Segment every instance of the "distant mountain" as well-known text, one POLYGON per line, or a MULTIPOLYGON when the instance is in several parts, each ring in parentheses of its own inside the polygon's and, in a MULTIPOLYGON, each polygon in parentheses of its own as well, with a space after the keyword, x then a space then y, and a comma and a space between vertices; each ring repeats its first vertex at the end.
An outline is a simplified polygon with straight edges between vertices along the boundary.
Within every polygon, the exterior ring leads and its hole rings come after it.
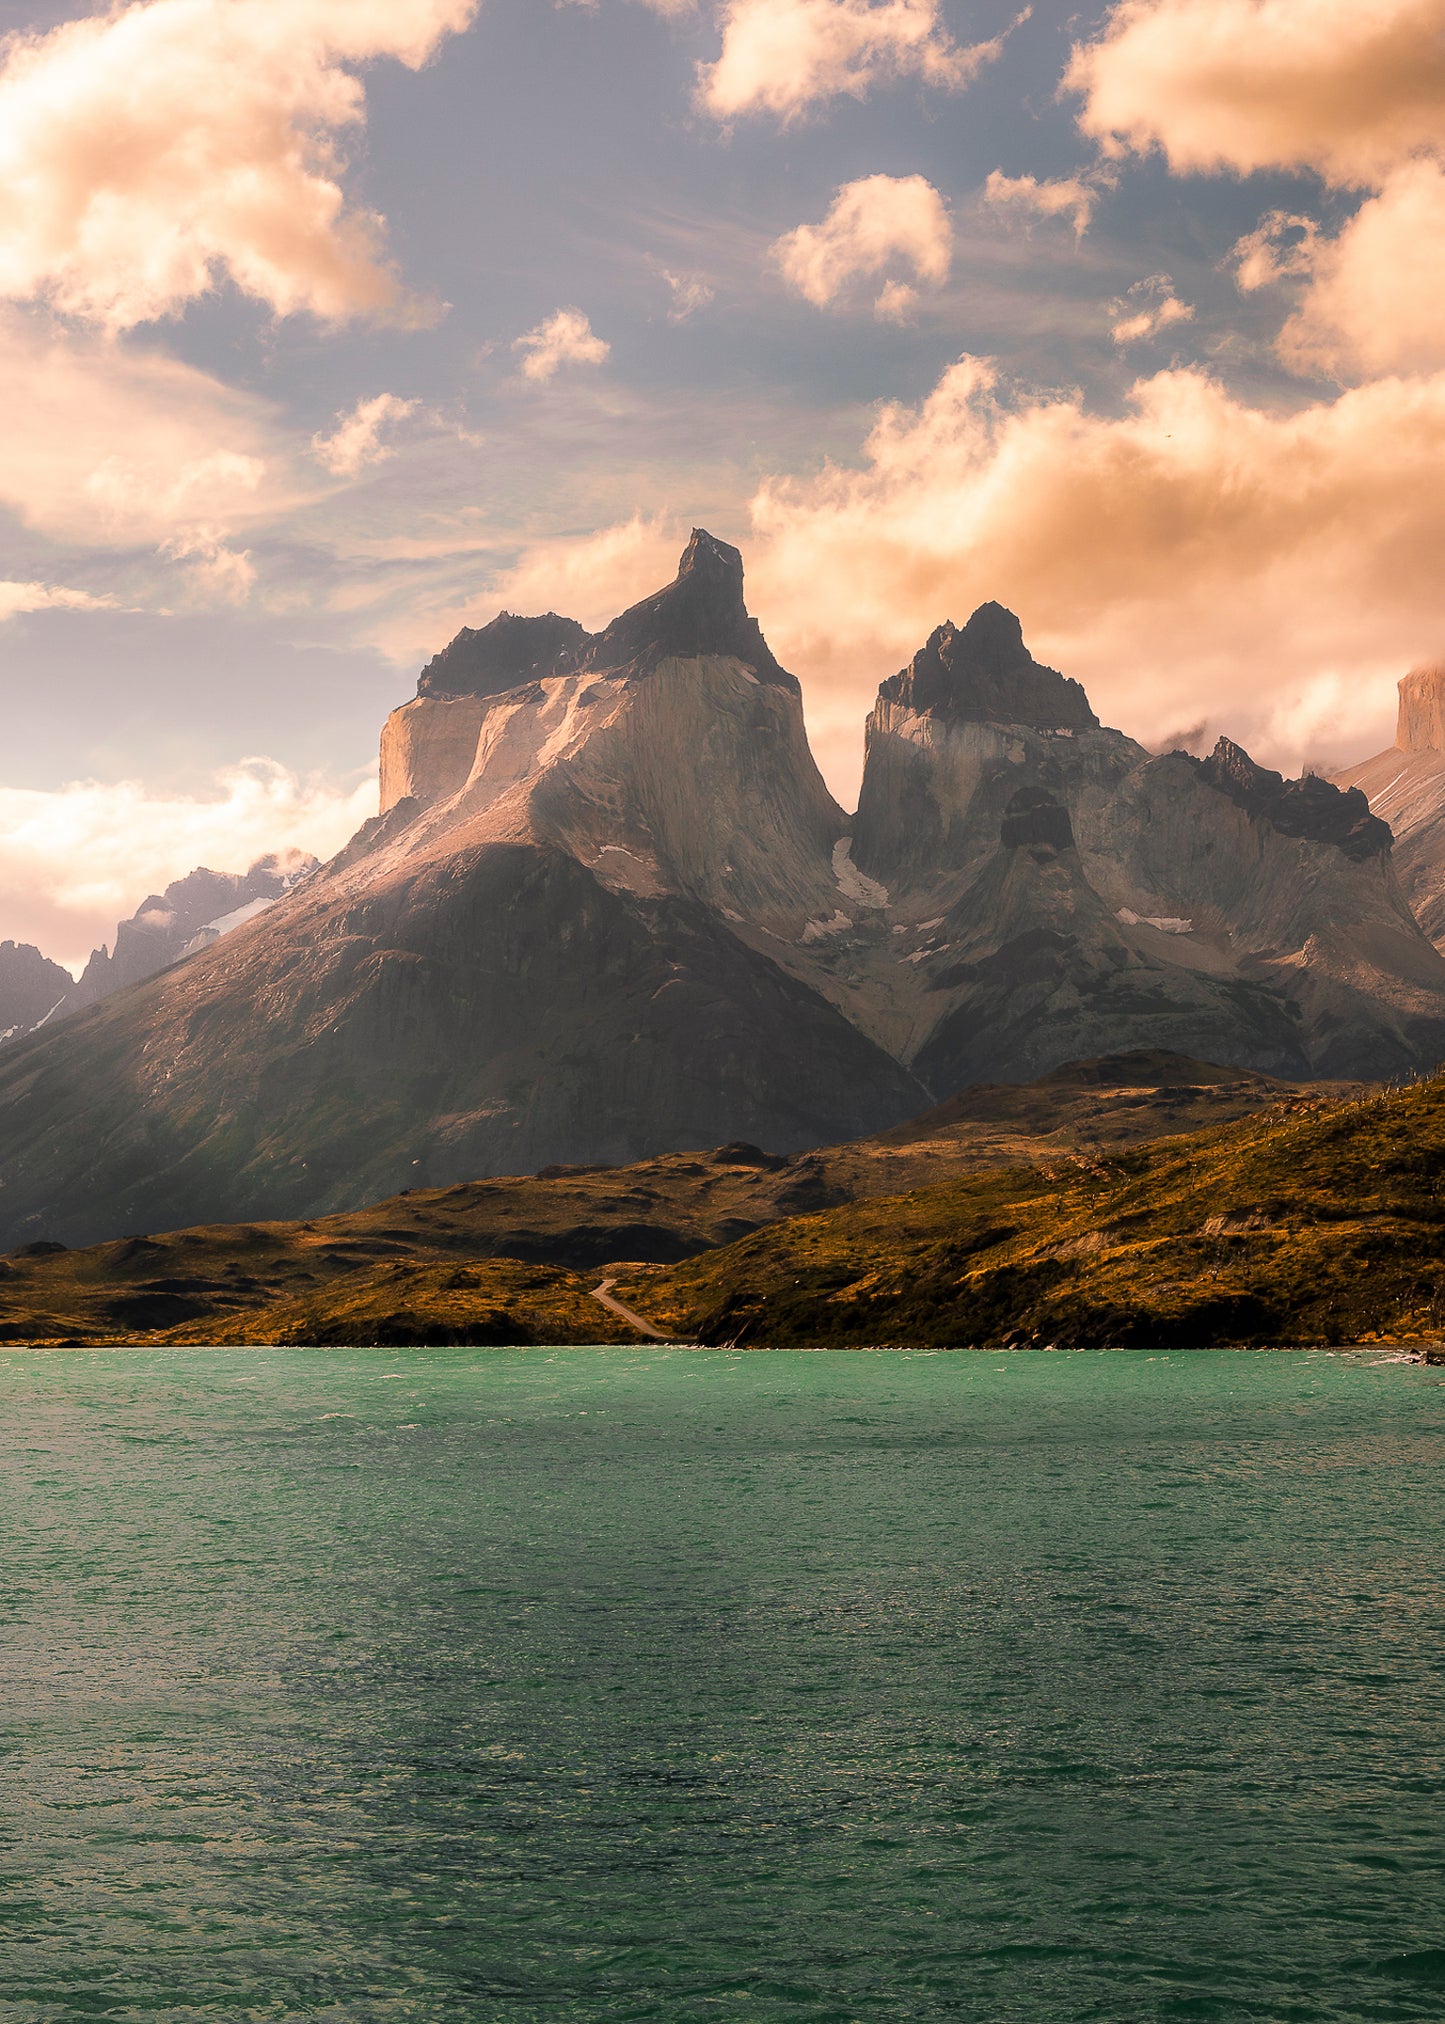
POLYGON ((67 993, 75 988, 70 973, 42 955, 36 947, 6 941, 0 944, 0 1043, 32 1030, 55 1012, 67 993))
POLYGON ((1445 667, 1431 666, 1415 670, 1400 680, 1397 736, 1394 745, 1374 757, 1342 770, 1334 777, 1337 784, 1364 792, 1373 813, 1389 825, 1394 835, 1394 860, 1402 891, 1428 936, 1440 947, 1445 947, 1445 667))
POLYGON ((264 856, 242 874, 217 873, 203 866, 169 885, 162 894, 148 896, 130 919, 118 923, 114 948, 94 950, 79 980, 72 984, 57 1012, 63 1018, 103 999, 126 985, 140 982, 259 914, 318 867, 316 858, 295 851, 264 856))
POLYGON ((733 1140, 785 1154, 882 1130, 975 1082, 1023 1079, 1085 1055, 1160 1048, 1284 1076, 1378 1077, 1445 1054, 1445 963, 1414 922, 1394 879, 1389 833, 1359 794, 1270 774, 1225 740, 1207 760, 1155 756, 1099 722, 1079 685, 1031 658, 1016 618, 995 604, 936 632, 906 669, 884 682, 870 722, 863 796, 851 821, 827 793, 806 742, 798 683, 779 666, 746 608, 738 550, 695 531, 674 582, 593 635, 559 617, 503 618, 452 643, 382 733, 382 810, 333 861, 220 942, 7 1050, 0 1060, 0 1243, 348 1209, 408 1186, 437 1186, 562 1163, 616 1165, 733 1140))

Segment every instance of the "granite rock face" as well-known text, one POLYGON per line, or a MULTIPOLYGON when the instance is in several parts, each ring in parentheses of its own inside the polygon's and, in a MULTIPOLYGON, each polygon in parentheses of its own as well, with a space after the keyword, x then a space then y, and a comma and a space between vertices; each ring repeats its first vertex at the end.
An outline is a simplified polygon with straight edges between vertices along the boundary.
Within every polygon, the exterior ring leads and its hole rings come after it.
POLYGON ((1388 833, 1350 793, 1268 774, 1236 749, 1155 757, 1096 718, 1080 688, 1029 656, 1017 621, 996 605, 940 632, 878 695, 858 813, 850 820, 829 795, 808 749, 798 684, 779 667, 746 609, 738 550, 697 532, 673 583, 580 644, 552 617, 546 634, 492 633, 492 693, 429 688, 392 715, 383 738, 383 809, 333 861, 216 945, 7 1050, 0 1064, 0 1246, 51 1236, 72 1243, 139 1228, 342 1210, 393 1192, 561 1165, 614 1165, 734 1140, 780 1155, 885 1129, 978 1081, 1027 1079, 1069 1059, 1158 1048, 1283 1075, 1375 1076, 1435 1061, 1445 1050, 1445 962, 1417 927, 1395 884, 1388 833), (554 660, 528 658, 542 638, 564 642, 554 660))
POLYGON ((1394 836, 1394 860, 1401 887, 1424 931, 1440 947, 1445 948, 1445 667, 1429 666, 1411 672, 1400 680, 1397 740, 1387 750, 1336 774, 1335 783, 1366 796, 1372 813, 1388 825, 1394 836))

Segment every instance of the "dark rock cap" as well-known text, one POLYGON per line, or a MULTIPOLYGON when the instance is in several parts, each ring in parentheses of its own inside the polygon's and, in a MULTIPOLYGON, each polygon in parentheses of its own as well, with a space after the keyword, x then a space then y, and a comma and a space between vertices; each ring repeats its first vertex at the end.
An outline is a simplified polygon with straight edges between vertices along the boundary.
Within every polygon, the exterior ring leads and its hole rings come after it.
POLYGON ((779 666, 744 602, 742 557, 738 549, 696 528, 683 555, 675 582, 623 612, 590 644, 580 664, 589 669, 645 673, 663 659, 713 655, 734 657, 750 668, 760 681, 798 691, 796 680, 779 666))
POLYGON ((939 627, 905 670, 880 685, 879 700, 896 701, 913 710, 956 721, 1023 725, 1038 729, 1090 730, 1100 728, 1081 684, 1035 661, 1025 645, 1019 618, 998 603, 981 604, 961 630, 949 622, 939 627))
POLYGON ((1254 817, 1265 820, 1281 834, 1334 844, 1350 859, 1362 860, 1389 850, 1394 840, 1388 824, 1371 814, 1366 795, 1357 787, 1342 789, 1319 775, 1308 774, 1297 780, 1285 780, 1281 774, 1259 765, 1236 743, 1222 736, 1206 760, 1189 760, 1206 782, 1254 817))
POLYGON ((551 613, 532 618, 502 612, 482 629, 464 628, 421 672, 417 695, 431 697, 494 696, 563 669, 558 665, 575 657, 593 638, 577 621, 551 613))

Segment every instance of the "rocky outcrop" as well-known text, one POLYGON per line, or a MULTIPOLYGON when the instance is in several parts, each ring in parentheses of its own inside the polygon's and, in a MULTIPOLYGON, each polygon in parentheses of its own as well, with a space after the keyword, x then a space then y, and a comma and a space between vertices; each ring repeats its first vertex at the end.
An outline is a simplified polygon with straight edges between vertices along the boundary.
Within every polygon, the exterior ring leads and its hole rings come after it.
POLYGON ((34 946, 7 941, 0 943, 0 1044, 28 1032, 52 1016, 75 983, 69 972, 48 959, 34 946))
POLYGON ((386 727, 385 808, 333 862, 211 948, 8 1050, 0 1066, 0 1243, 345 1208, 411 1185, 440 1185, 560 1164, 611 1165, 733 1140, 783 1154, 885 1128, 972 1083, 1026 1078, 1069 1060, 1132 1048, 1164 1049, 1279 1074, 1382 1075, 1445 1054, 1445 966, 1402 902, 1381 828, 1356 796, 1267 773, 1235 748, 1157 757, 1098 721, 1079 688, 1029 656, 1016 620, 996 606, 938 632, 904 672, 884 684, 869 723, 864 791, 852 822, 827 793, 807 746, 800 695, 746 612, 739 552, 697 532, 674 583, 549 662, 512 631, 494 632, 489 667, 510 688, 418 695, 386 727))
MULTIPOLYGON (((1282 1075, 1394 1073, 1445 1052, 1445 972, 1411 920, 1391 867, 1389 833, 1362 798, 1318 779, 1286 782, 1226 740, 1202 763, 1180 752, 1155 758, 1122 734, 1099 725, 1082 694, 1028 657, 1007 615, 988 607, 960 631, 942 629, 903 674, 883 684, 868 727, 867 764, 850 850, 859 869, 890 895, 889 931, 906 984, 855 993, 856 1019, 935 1088, 1044 1070, 1057 1061, 1122 1045, 1185 1049, 1282 1075), (961 649, 974 630, 997 654, 961 649)), ((861 961, 852 936, 840 935, 812 960, 833 963, 840 997, 861 961)))
POLYGON ((419 697, 488 697, 516 687, 529 680, 552 673, 589 644, 592 638, 577 621, 551 613, 536 617, 520 617, 504 611, 478 631, 465 627, 423 670, 418 682, 419 697))
POLYGON ((880 686, 879 701, 912 712, 928 712, 957 722, 1016 723, 1044 731, 1097 730, 1100 725, 1080 684, 1035 661, 1024 643, 1020 620, 1003 606, 992 602, 980 606, 961 630, 950 623, 938 627, 907 668, 880 686))
POLYGON ((1366 795, 1354 786, 1343 788, 1314 773, 1287 782, 1279 773, 1258 766, 1241 747, 1221 736, 1213 752, 1198 765, 1201 778, 1228 796, 1235 804, 1284 835, 1332 844, 1358 862, 1390 853, 1393 838, 1389 825, 1372 814, 1366 795))
POLYGON ((1383 752, 1334 775, 1337 785, 1364 795, 1373 814, 1391 829, 1394 839, 1393 858, 1402 891, 1426 934, 1440 947, 1445 948, 1445 667, 1431 666, 1415 670, 1400 680, 1397 741, 1383 752))

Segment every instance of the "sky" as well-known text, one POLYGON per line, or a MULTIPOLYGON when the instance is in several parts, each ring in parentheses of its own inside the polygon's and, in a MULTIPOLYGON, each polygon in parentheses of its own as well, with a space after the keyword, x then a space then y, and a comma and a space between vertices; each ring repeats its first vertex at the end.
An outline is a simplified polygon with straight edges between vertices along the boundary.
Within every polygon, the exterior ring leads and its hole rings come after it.
POLYGON ((803 686, 812 742, 835 794, 851 807, 872 695, 939 623, 994 597, 1019 613, 1034 653, 1084 682, 1100 715, 1153 747, 1235 738, 1266 764, 1330 770, 1389 744, 1398 676, 1445 653, 1445 0, 1131 0, 1082 12, 1055 0, 401 0, 140 0, 108 8, 0 0, 0 685, 0 931, 75 967, 146 894, 201 863, 236 871, 270 848, 336 849, 374 807, 377 734, 432 652, 499 609, 564 611, 593 627, 667 579, 694 524, 743 547, 751 608, 803 686))

